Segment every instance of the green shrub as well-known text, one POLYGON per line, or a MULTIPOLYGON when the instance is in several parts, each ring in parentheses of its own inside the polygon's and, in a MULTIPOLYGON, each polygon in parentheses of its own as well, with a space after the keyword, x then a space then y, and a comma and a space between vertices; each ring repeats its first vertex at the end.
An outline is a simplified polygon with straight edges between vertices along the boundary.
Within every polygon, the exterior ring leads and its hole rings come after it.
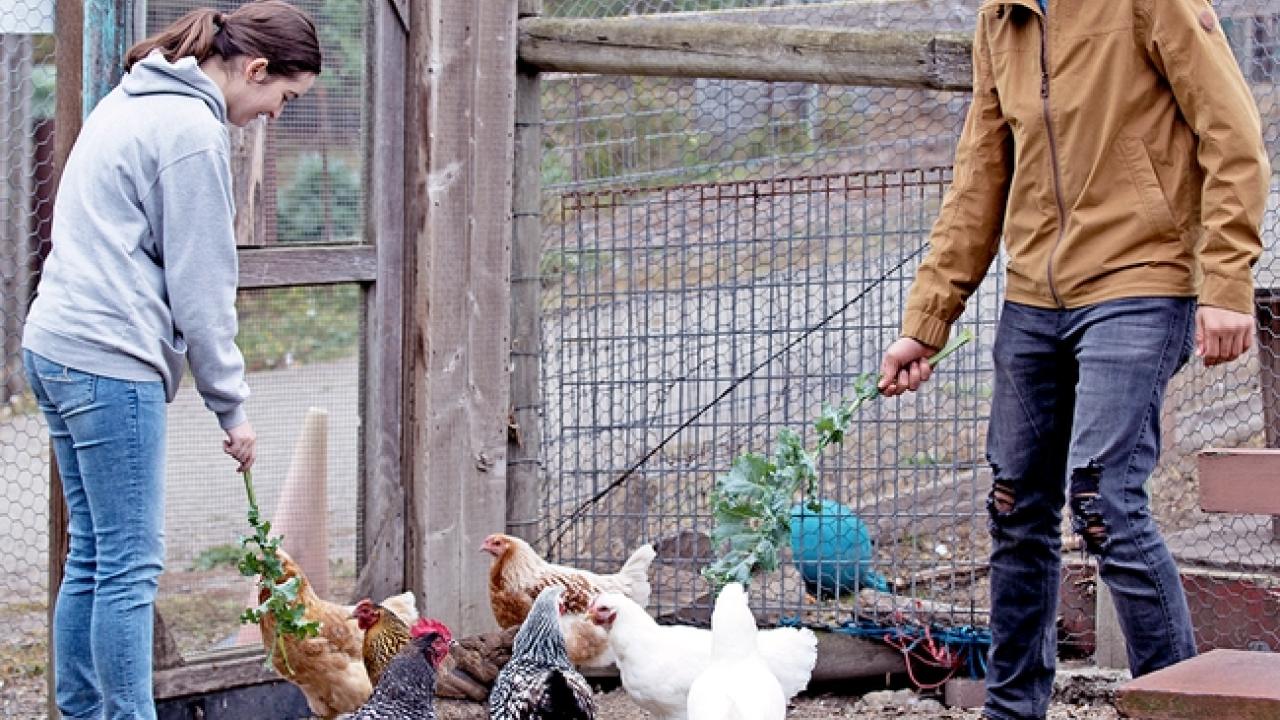
POLYGON ((240 293, 237 304, 240 321, 240 330, 237 340, 250 370, 284 367, 297 363, 311 363, 348 356, 358 349, 359 327, 360 288, 354 285, 292 287, 240 293))
POLYGON ((359 173, 348 166, 342 159, 317 153, 308 153, 299 159, 291 182, 281 191, 277 211, 278 235, 281 242, 351 241, 358 236, 361 217, 361 188, 359 173))

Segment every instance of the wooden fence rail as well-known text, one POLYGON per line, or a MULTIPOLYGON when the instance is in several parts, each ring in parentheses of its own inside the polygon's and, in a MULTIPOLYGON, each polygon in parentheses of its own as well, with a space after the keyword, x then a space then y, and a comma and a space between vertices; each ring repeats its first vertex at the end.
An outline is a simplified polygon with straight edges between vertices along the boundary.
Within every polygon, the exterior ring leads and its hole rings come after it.
POLYGON ((518 57, 524 65, 542 72, 569 72, 670 77, 704 77, 762 81, 959 90, 971 89, 971 39, 959 33, 904 32, 766 25, 726 22, 694 22, 678 19, 555 19, 532 17, 519 21, 518 57))

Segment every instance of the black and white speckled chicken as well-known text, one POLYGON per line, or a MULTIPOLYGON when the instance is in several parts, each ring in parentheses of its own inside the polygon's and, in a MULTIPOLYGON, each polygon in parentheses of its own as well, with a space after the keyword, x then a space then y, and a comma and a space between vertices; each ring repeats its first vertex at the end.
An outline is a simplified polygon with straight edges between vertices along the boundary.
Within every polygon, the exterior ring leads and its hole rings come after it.
POLYGON ((381 679, 369 700, 357 711, 351 720, 435 720, 435 691, 438 668, 448 653, 452 640, 449 628, 437 620, 419 619, 410 630, 411 640, 390 662, 382 673, 381 679))
POLYGON ((593 720, 595 716, 595 702, 589 685, 569 661, 559 621, 562 588, 552 584, 541 591, 516 635, 511 659, 498 676, 489 699, 490 720, 593 720))

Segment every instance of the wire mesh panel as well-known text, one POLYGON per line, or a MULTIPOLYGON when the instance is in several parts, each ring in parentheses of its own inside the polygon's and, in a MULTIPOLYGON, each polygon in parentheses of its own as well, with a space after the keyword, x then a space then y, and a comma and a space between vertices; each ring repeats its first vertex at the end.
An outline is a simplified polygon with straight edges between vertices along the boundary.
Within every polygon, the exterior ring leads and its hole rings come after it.
MULTIPOLYGON (((894 338, 905 293, 950 173, 937 168, 565 194, 558 241, 544 254, 547 417, 548 529, 559 559, 606 570, 645 540, 658 544, 654 608, 661 615, 707 604, 699 568, 709 560, 708 493, 741 452, 770 452, 778 431, 791 428, 809 439, 821 409, 850 396, 856 375, 878 368, 880 351, 894 338)), ((930 393, 865 406, 848 439, 821 460, 821 498, 842 505, 877 544, 867 574, 853 574, 837 588, 804 582, 794 566, 760 581, 761 606, 775 617, 799 615, 811 624, 838 624, 849 617, 850 593, 893 585, 904 595, 933 598, 938 616, 956 624, 973 624, 986 603, 980 580, 984 559, 982 449, 990 387, 989 370, 978 360, 991 341, 1002 277, 997 271, 973 299, 962 323, 979 338, 941 366, 930 393), (805 594, 825 596, 824 604, 807 604, 805 594)), ((873 619, 892 614, 892 598, 876 596, 864 610, 873 619)), ((817 574, 840 570, 835 554, 815 560, 817 574)))
MULTIPOLYGON (((355 284, 241 291, 237 304, 240 321, 237 343, 245 355, 251 394, 245 410, 258 435, 258 457, 253 474, 260 509, 323 597, 346 601, 354 588, 356 558, 362 288, 355 284)), ((256 225, 250 236, 237 236, 243 245, 364 243, 363 136, 367 106, 364 100, 364 4, 356 0, 301 0, 294 3, 312 16, 319 30, 324 67, 311 92, 288 104, 280 118, 262 127, 231 128, 236 179, 260 183, 260 193, 237 194, 242 202, 251 198, 256 225)), ((221 454, 222 433, 188 379, 169 412, 168 495, 166 499, 166 568, 156 603, 180 652, 189 659, 216 648, 260 643, 255 628, 238 626, 240 610, 257 603, 252 578, 241 578, 234 565, 243 552, 237 539, 250 532, 244 488, 233 461, 221 454)), ((157 0, 147 3, 148 27, 153 33, 195 7, 206 6, 229 12, 243 3, 234 1, 157 0)))
MULTIPOLYGON (((705 597, 696 572, 710 555, 705 498, 713 480, 740 451, 768 453, 780 427, 803 429, 824 401, 837 400, 857 371, 871 370, 896 331, 902 291, 914 268, 909 262, 800 343, 787 345, 912 250, 933 222, 934 188, 913 205, 902 238, 885 233, 900 219, 901 203, 866 206, 856 223, 830 222, 858 204, 843 189, 828 196, 808 186, 820 178, 875 178, 907 188, 930 167, 949 165, 969 98, 967 93, 730 80, 553 74, 542 81, 544 221, 547 549, 562 558, 610 570, 641 540, 665 541, 656 608, 663 614, 705 597), (839 257, 812 249, 818 236, 834 247, 861 247, 859 254, 839 257), (740 378, 764 358, 773 358, 748 379, 740 378)), ((825 489, 874 529, 876 569, 892 581, 906 582, 899 594, 937 602, 948 622, 982 622, 987 542, 981 503, 991 486, 982 460, 990 366, 989 349, 1000 289, 986 285, 961 322, 978 326, 978 340, 915 400, 876 403, 859 413, 857 436, 821 464, 825 489)), ((1195 359, 1173 379, 1163 414, 1163 457, 1148 486, 1159 521, 1182 568, 1202 647, 1280 648, 1275 569, 1280 548, 1269 517, 1210 515, 1199 510, 1195 455, 1204 447, 1277 446, 1279 332, 1275 252, 1279 187, 1274 181, 1257 272, 1260 348, 1228 366, 1206 369, 1195 359)), ((646 16, 685 22, 717 21, 870 29, 972 32, 977 2, 936 0, 817 2, 750 0, 543 0, 544 15, 566 17, 646 16)), ((1258 103, 1273 167, 1280 166, 1280 9, 1266 0, 1224 0, 1213 7, 1258 103)), ((1065 654, 1094 651, 1094 570, 1065 526, 1067 548, 1060 629, 1065 654)), ((814 621, 850 618, 851 599, 807 605, 793 568, 763 589, 761 608, 814 621)), ((864 597, 858 613, 877 615, 864 597)))
MULTIPOLYGON (((360 287, 346 285, 295 287, 241 292, 238 304, 240 330, 237 341, 245 354, 251 393, 245 409, 257 433, 258 458, 252 472, 261 512, 273 523, 272 534, 284 534, 284 546, 301 565, 322 597, 346 600, 353 590, 355 577, 356 493, 358 476, 360 287)), ((240 628, 238 614, 256 600, 252 579, 241 577, 235 563, 244 552, 237 539, 251 533, 246 517, 245 491, 233 461, 221 452, 222 433, 188 378, 169 410, 169 438, 166 492, 166 569, 161 578, 157 604, 179 650, 189 659, 218 647, 258 644, 256 628, 240 628)))
POLYGON ((47 247, 51 206, 54 111, 54 3, 40 0, 18 0, 0 5, 0 619, 9 630, 0 642, 0 717, 18 712, 26 698, 41 698, 45 660, 48 551, 48 498, 46 429, 24 378, 20 346, 22 325, 36 283, 40 257, 47 247))
MULTIPOLYGON (((253 175, 261 179, 262 235, 253 244, 292 243, 361 243, 364 196, 361 178, 363 163, 362 124, 366 107, 364 95, 364 38, 365 5, 359 0, 296 0, 293 4, 308 12, 317 23, 324 67, 311 92, 290 103, 279 119, 267 125, 258 162, 261 166, 253 175)), ((234 0, 195 2, 189 0, 156 0, 147 3, 147 28, 153 33, 198 6, 229 12, 244 3, 234 0)))

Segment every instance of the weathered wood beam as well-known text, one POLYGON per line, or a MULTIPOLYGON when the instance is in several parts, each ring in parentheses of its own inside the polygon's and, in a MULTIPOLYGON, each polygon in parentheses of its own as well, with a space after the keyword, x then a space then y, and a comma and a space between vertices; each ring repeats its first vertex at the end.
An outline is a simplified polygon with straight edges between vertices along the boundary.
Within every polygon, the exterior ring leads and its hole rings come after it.
POLYGON ((971 88, 971 40, 959 33, 895 32, 723 22, 692 22, 676 19, 557 19, 530 17, 519 21, 519 60, 538 71, 679 77, 707 77, 780 82, 808 82, 821 84, 966 90, 971 88))
MULTIPOLYGON (((516 80, 513 180, 513 213, 511 288, 511 422, 508 436, 508 468, 506 532, 531 541, 535 539, 540 518, 539 457, 541 453, 541 389, 539 383, 541 366, 540 263, 542 249, 541 210, 542 127, 540 74, 521 67, 516 80)), ((521 0, 520 13, 540 13, 540 0, 521 0)))
POLYGON ((267 211, 262 201, 265 191, 264 184, 266 180, 266 119, 259 118, 242 127, 229 128, 235 209, 234 229, 237 247, 258 247, 266 245, 267 235, 266 231, 267 211))
POLYGON ((137 35, 135 24, 138 5, 134 0, 83 0, 82 76, 83 112, 86 117, 97 102, 113 89, 123 75, 125 54, 137 35))
POLYGON ((407 76, 408 36, 395 0, 383 0, 371 4, 369 59, 366 71, 370 112, 366 183, 368 202, 367 234, 377 248, 378 278, 366 296, 363 396, 361 434, 364 461, 358 496, 359 534, 357 542, 357 596, 385 597, 405 589, 405 525, 406 513, 404 435, 406 426, 404 356, 407 272, 405 233, 405 109, 407 76))
POLYGON ((510 304, 512 175, 516 72, 516 0, 486 0, 482 2, 416 2, 411 4, 406 170, 408 174, 406 252, 413 271, 405 359, 409 376, 411 417, 404 448, 409 457, 406 559, 409 584, 419 595, 419 608, 448 624, 457 636, 491 629, 494 620, 488 604, 488 567, 478 549, 484 537, 505 525, 507 428, 510 406, 510 304))
POLYGON ((374 247, 365 245, 346 247, 325 246, 273 247, 241 250, 239 260, 239 286, 240 290, 280 287, 292 285, 326 284, 373 281, 377 275, 377 257, 374 247))
POLYGON ((158 700, 225 690, 233 687, 263 683, 280 680, 280 676, 264 663, 261 647, 233 649, 204 655, 190 664, 166 669, 157 669, 154 673, 153 689, 154 697, 158 700))

